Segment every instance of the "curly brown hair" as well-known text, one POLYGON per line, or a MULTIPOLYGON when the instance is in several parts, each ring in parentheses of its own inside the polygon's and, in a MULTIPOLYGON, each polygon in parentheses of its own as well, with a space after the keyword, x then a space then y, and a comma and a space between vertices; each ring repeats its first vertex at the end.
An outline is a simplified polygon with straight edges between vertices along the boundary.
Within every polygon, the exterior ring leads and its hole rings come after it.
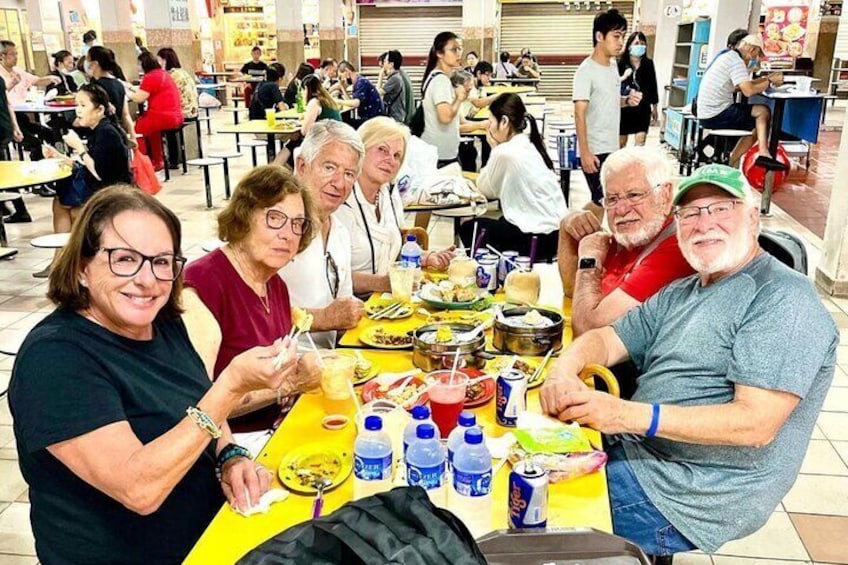
POLYGON ((254 168, 240 180, 228 205, 218 216, 218 238, 231 244, 238 244, 247 237, 251 229, 251 220, 254 212, 270 207, 289 195, 300 195, 304 204, 305 216, 309 221, 299 243, 298 254, 306 249, 314 236, 314 218, 313 203, 308 189, 293 174, 288 168, 276 165, 266 165, 254 168))

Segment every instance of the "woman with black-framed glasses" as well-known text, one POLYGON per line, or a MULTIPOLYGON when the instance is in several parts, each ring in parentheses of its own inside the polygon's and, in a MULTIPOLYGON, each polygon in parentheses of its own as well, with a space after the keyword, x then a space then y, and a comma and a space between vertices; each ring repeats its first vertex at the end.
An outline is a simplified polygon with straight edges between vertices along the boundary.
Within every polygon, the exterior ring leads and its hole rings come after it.
POLYGON ((234 443, 226 419, 249 392, 277 388, 290 381, 296 368, 294 344, 253 348, 232 359, 214 384, 208 378, 201 359, 193 349, 180 314, 181 269, 185 261, 180 250, 181 229, 178 218, 153 197, 130 186, 102 188, 86 204, 50 275, 48 296, 58 307, 29 333, 17 356, 10 384, 9 397, 21 469, 30 488, 31 520, 39 559, 45 563, 181 563, 225 500, 244 510, 248 496, 254 505, 271 484, 271 472, 250 460, 234 443), (290 361, 276 367, 273 359, 285 351, 290 361))
MULTIPOLYGON (((292 324, 291 306, 287 286, 276 273, 309 245, 313 237, 311 200, 305 188, 286 168, 270 165, 255 168, 239 182, 228 205, 219 216, 219 237, 228 244, 191 263, 186 269, 183 301, 186 311, 185 318, 192 342, 203 360, 212 379, 217 379, 231 359, 245 350, 258 345, 270 345, 290 332, 292 324)), ((289 408, 296 395, 319 385, 319 373, 314 353, 301 357, 298 368, 280 388, 255 392, 245 399, 229 423, 233 431, 245 435, 236 437, 241 443, 256 452, 269 436, 263 432, 271 428, 289 408)))

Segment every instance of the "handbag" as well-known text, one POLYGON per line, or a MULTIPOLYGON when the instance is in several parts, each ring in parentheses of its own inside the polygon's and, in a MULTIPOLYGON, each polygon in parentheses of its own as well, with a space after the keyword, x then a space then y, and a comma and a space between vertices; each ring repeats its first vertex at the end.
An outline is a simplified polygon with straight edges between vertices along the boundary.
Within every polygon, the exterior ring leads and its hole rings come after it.
POLYGON ((155 195, 161 190, 162 186, 155 174, 155 170, 149 157, 145 155, 136 147, 133 151, 131 166, 136 185, 145 192, 151 195, 155 195))
POLYGON ((59 201, 62 205, 72 207, 78 207, 82 205, 93 195, 93 191, 89 185, 86 173, 86 167, 80 163, 75 161, 73 164, 70 178, 57 184, 56 190, 59 201))
POLYGON ((427 79, 422 90, 422 98, 415 110, 409 123, 410 132, 412 135, 420 138, 424 131, 425 125, 425 121, 423 105, 427 89, 430 83, 434 77, 440 74, 445 74, 440 71, 433 71, 427 78, 427 79))

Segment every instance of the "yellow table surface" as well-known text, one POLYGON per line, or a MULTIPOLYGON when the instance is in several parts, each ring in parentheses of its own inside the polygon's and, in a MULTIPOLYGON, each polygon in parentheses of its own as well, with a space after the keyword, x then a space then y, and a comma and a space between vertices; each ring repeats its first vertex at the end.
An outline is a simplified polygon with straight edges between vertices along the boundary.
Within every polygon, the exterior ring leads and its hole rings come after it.
POLYGON ((500 85, 486 87, 486 94, 513 93, 518 94, 536 92, 537 89, 533 86, 523 86, 500 85))
MULTIPOLYGON (((533 104, 531 105, 527 105, 527 109, 531 116, 537 119, 542 119, 544 112, 544 105, 533 104)), ((487 120, 490 115, 490 109, 488 106, 478 110, 473 117, 472 120, 487 120)))
POLYGON ((284 123, 281 119, 274 128, 269 128, 266 119, 260 119, 258 120, 250 120, 241 122, 236 125, 231 124, 218 128, 217 133, 242 134, 260 134, 265 135, 270 134, 282 136, 289 136, 298 131, 298 128, 292 129, 283 129, 284 123))
MULTIPOLYGON (((273 505, 268 513, 245 518, 232 511, 228 505, 224 505, 184 562, 199 565, 233 563, 249 551, 289 527, 310 519, 313 496, 291 493, 285 501, 273 505)), ((611 533, 612 528, 605 469, 574 480, 553 484, 549 488, 548 527, 591 527, 611 533)), ((257 459, 269 469, 276 470, 280 462, 288 452, 301 445, 314 442, 343 445, 350 450, 355 439, 356 427, 352 424, 339 431, 328 431, 319 424, 324 416, 320 394, 307 394, 302 396, 257 459)), ((507 463, 493 478, 492 530, 507 528, 507 489, 510 467, 507 463)), ((412 368, 410 352, 363 351, 364 357, 378 364, 383 372, 402 372, 412 368)), ((324 515, 330 514, 353 498, 353 479, 349 478, 337 488, 325 494, 324 515)), ((511 429, 495 424, 494 400, 473 410, 487 435, 498 437, 511 429)), ((528 392, 528 409, 540 411, 538 388, 528 392)), ((600 434, 591 430, 585 430, 592 444, 600 446, 600 434)), ((273 487, 281 487, 279 479, 275 476, 273 487)))
POLYGON ((59 159, 45 159, 37 162, 23 161, 0 161, 0 189, 23 188, 56 181, 71 176, 71 168, 59 164, 59 159))

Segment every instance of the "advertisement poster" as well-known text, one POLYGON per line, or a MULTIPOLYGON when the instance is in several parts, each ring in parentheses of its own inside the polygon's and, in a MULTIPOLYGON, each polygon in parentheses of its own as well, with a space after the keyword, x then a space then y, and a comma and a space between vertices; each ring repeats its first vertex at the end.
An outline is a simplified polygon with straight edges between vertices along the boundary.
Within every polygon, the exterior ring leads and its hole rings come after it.
POLYGON ((765 59, 771 63, 792 63, 796 57, 802 56, 806 39, 809 11, 809 6, 770 6, 767 11, 763 32, 764 52, 765 59))

